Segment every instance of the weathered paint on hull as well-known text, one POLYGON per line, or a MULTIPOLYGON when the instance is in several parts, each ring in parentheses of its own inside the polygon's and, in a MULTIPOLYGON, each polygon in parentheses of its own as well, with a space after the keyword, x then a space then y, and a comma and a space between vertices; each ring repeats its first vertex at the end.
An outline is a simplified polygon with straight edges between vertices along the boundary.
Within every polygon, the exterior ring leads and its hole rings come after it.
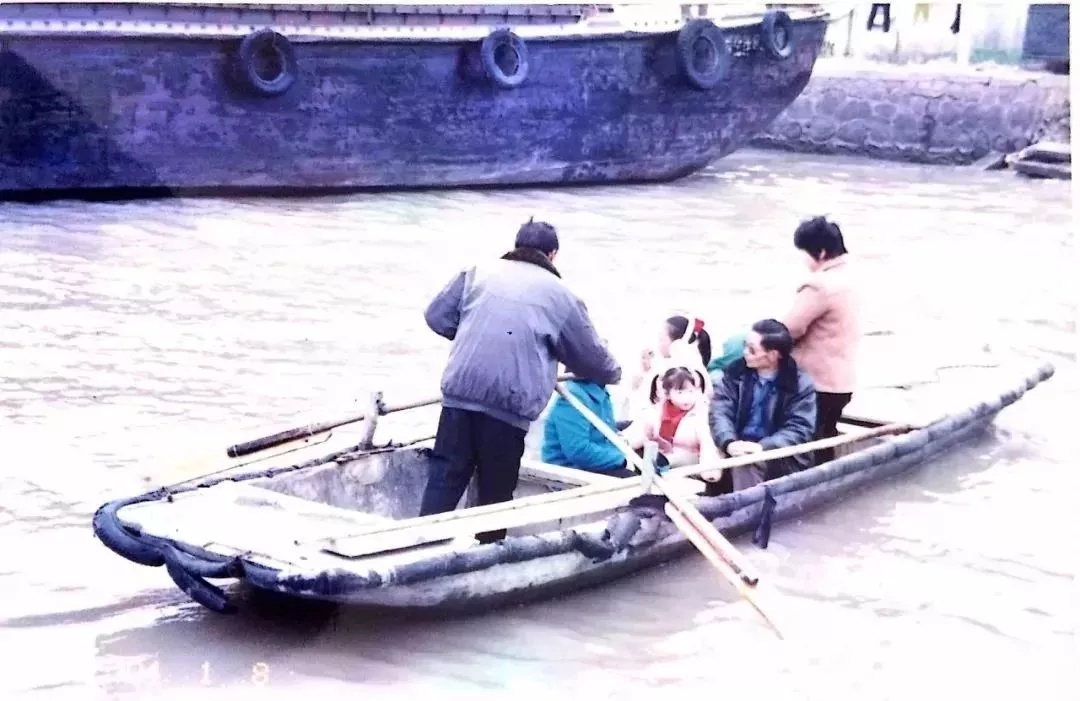
MULTIPOLYGON (((730 76, 714 90, 697 90, 681 75, 676 62, 675 33, 527 41, 531 64, 527 81, 516 89, 500 89, 481 76, 475 42, 294 41, 300 76, 289 91, 278 97, 252 97, 229 79, 237 39, 6 36, 0 47, 0 190, 8 196, 29 191, 138 188, 203 189, 228 188, 397 188, 672 180, 687 175, 740 148, 790 104, 806 86, 824 38, 824 20, 795 21, 792 57, 779 61, 760 49, 734 53, 730 76)), ((761 25, 723 30, 755 40, 761 25)))

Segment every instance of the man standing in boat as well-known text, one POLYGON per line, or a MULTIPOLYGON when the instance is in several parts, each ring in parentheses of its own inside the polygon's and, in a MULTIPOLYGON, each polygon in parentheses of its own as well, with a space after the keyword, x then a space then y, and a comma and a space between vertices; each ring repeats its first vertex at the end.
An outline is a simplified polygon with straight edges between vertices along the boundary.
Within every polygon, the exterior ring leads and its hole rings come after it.
MULTIPOLYGON (((560 245, 555 227, 531 219, 518 230, 514 249, 497 260, 460 271, 434 298, 425 312, 425 321, 434 332, 452 341, 449 358, 441 381, 442 406, 433 453, 432 471, 423 496, 420 516, 451 511, 456 507, 473 475, 477 475, 478 502, 482 505, 510 501, 517 484, 529 424, 538 418, 553 394, 558 363, 580 378, 606 385, 619 383, 622 370, 596 332, 583 302, 565 285, 553 263, 560 245)), ((505 530, 476 534, 480 542, 492 542, 505 537, 505 530)))

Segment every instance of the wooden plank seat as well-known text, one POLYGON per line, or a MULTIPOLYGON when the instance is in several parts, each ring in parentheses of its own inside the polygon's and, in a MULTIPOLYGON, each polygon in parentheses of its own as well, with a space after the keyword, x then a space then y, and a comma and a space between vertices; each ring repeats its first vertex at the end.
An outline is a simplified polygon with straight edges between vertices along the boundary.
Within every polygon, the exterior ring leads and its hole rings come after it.
MULTIPOLYGON (((637 476, 624 478, 607 475, 575 468, 556 465, 536 460, 523 458, 521 462, 521 477, 542 482, 552 482, 563 485, 577 486, 610 483, 626 480, 630 481, 639 480, 637 476)), ((669 479, 669 483, 688 494, 698 494, 704 491, 705 486, 702 481, 691 478, 676 478, 673 480, 669 479)))

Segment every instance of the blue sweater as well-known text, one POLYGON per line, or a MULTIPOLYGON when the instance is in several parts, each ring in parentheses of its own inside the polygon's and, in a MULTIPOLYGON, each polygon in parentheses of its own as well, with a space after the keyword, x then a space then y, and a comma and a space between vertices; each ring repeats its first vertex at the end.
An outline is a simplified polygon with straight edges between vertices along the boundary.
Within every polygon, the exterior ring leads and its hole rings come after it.
MULTIPOLYGON (((557 397, 546 420, 540 458, 547 463, 598 472, 624 467, 625 458, 621 452, 596 429, 572 406, 563 397, 557 397)), ((567 389, 606 424, 616 431, 613 407, 609 393, 604 386, 583 380, 572 380, 565 383, 567 389)))

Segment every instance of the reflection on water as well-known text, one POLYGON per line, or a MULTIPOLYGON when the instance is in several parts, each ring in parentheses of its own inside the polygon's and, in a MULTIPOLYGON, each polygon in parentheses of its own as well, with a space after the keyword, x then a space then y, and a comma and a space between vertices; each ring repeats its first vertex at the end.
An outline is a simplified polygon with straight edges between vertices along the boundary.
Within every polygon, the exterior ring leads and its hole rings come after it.
MULTIPOLYGON (((329 692, 483 698, 507 691, 637 698, 662 690, 771 693, 789 698, 910 698, 918 692, 1020 692, 1060 699, 1073 633, 1071 540, 1066 521, 1077 473, 1068 466, 1061 401, 1075 400, 1068 183, 1027 181, 1003 174, 745 152, 698 176, 666 186, 430 193, 281 200, 190 200, 104 204, 8 205, 0 227, 0 402, 5 455, 0 550, 0 639, 24 654, 0 685, 6 692, 42 698, 149 698, 151 688, 208 698, 265 683, 264 693, 329 692), (783 308, 798 270, 789 235, 799 218, 822 211, 839 220, 870 281, 866 385, 935 383, 937 366, 981 362, 987 347, 1000 357, 1051 357, 1059 374, 1002 415, 986 436, 937 463, 775 532, 768 551, 739 544, 779 591, 794 640, 782 646, 705 563, 693 557, 602 589, 475 618, 442 622, 376 620, 321 606, 296 607, 249 593, 238 616, 216 616, 191 603, 159 569, 140 568, 113 555, 93 539, 88 520, 100 502, 141 488, 139 477, 273 428, 345 414, 375 388, 394 402, 436 392, 447 345, 425 328, 421 312, 428 299, 462 264, 504 253, 518 224, 532 215, 554 221, 564 239, 559 264, 627 365, 657 320, 684 308, 705 317, 715 337, 783 308)), ((386 418, 380 435, 403 438, 429 427, 433 410, 386 418)))

